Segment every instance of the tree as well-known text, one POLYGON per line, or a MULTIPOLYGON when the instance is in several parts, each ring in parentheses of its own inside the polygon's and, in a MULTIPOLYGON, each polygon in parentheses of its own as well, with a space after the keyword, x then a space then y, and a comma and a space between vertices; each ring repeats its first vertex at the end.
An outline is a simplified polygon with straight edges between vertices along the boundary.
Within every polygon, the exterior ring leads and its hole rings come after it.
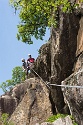
POLYGON ((1 87, 4 92, 5 92, 9 89, 10 89, 17 84, 19 84, 26 79, 26 74, 23 70, 22 67, 18 66, 14 68, 13 67, 12 74, 12 79, 8 80, 5 81, 7 82, 3 82, 0 86, 0 89, 1 87))
POLYGON ((20 82, 25 80, 26 78, 25 77, 26 73, 23 71, 22 67, 18 66, 16 67, 12 70, 12 79, 14 83, 14 85, 21 83, 20 82))
MULTIPOLYGON (((33 35, 36 39, 40 39, 43 40, 43 36, 45 36, 46 28, 47 27, 49 27, 50 29, 51 26, 56 27, 57 23, 56 19, 57 17, 58 10, 59 8, 64 12, 70 12, 73 10, 71 9, 77 6, 76 2, 71 4, 69 0, 10 0, 11 5, 16 9, 14 10, 19 10, 20 24, 16 27, 18 27, 18 32, 17 36, 18 40, 23 40, 21 41, 29 44, 33 43, 32 39, 31 38, 33 35)), ((79 0, 80 2, 83 1, 83 0, 79 0)))

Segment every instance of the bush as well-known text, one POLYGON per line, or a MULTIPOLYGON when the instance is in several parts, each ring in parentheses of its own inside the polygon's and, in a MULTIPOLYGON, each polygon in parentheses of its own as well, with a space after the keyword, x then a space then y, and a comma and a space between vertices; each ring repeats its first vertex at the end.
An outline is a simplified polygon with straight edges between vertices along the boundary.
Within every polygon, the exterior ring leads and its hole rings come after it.
POLYGON ((9 117, 9 114, 5 113, 3 113, 0 119, 2 125, 14 125, 14 124, 8 121, 9 117))
POLYGON ((64 118, 68 115, 67 114, 63 115, 65 114, 56 114, 58 115, 54 115, 47 119, 47 122, 53 122, 59 118, 64 118))
MULTIPOLYGON (((69 115, 67 114, 56 114, 58 115, 54 115, 48 118, 47 121, 47 122, 51 122, 51 123, 58 119, 59 118, 65 118, 65 117, 69 115)), ((70 115, 70 117, 72 121, 73 125, 79 125, 75 122, 75 118, 74 120, 73 116, 70 115)))

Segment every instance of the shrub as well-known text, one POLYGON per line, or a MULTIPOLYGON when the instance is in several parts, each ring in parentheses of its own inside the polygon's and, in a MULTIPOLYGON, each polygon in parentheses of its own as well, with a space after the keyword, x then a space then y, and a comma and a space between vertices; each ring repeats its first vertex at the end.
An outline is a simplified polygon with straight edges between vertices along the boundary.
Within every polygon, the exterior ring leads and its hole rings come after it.
POLYGON ((67 116, 67 114, 63 115, 65 114, 56 114, 58 115, 54 115, 47 119, 47 122, 53 122, 59 118, 63 118, 67 116))
MULTIPOLYGON (((58 119, 59 118, 66 118, 64 117, 68 116, 68 114, 56 114, 58 115, 53 115, 47 119, 47 122, 51 122, 51 123, 58 119)), ((73 125, 79 125, 75 122, 75 118, 74 120, 73 116, 70 115, 70 117, 72 121, 73 125)))
POLYGON ((5 113, 3 113, 0 119, 1 120, 1 124, 4 125, 14 125, 14 124, 8 121, 9 118, 9 114, 5 113))

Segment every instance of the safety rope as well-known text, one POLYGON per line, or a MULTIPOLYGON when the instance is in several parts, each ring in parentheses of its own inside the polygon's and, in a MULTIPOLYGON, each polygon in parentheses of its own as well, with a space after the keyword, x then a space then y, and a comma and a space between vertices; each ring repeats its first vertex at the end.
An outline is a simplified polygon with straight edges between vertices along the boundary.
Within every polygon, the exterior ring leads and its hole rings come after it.
POLYGON ((63 85, 52 84, 48 84, 51 86, 55 86, 67 88, 79 88, 83 89, 83 86, 75 86, 63 85))
MULTIPOLYGON (((31 69, 37 76, 41 79, 48 88, 51 88, 48 86, 55 86, 68 88, 79 88, 83 89, 83 86, 78 86, 66 85, 61 85, 55 84, 50 84, 50 82, 46 83, 35 70, 31 69)), ((68 81, 70 78, 71 77, 74 75, 74 76, 78 74, 83 72, 83 69, 79 71, 70 75, 68 78, 65 79, 67 80, 62 81, 62 84, 66 81, 68 81)))
POLYGON ((41 79, 46 86, 50 89, 49 85, 45 82, 35 70, 31 69, 37 76, 41 79))
MULTIPOLYGON (((47 83, 51 86, 56 86, 68 88, 79 88, 83 89, 83 86, 77 86, 67 85, 63 85, 51 84, 47 83)), ((78 74, 83 72, 83 69, 79 71, 70 75, 70 76, 63 81, 62 80, 62 84, 70 79, 73 75, 76 76, 78 74)))

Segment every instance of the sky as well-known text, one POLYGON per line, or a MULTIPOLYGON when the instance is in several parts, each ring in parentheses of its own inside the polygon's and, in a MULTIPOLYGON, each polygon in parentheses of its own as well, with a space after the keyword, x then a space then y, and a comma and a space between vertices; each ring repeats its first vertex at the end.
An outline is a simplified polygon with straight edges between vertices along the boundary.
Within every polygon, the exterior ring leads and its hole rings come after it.
MULTIPOLYGON (((38 56, 38 51, 41 46, 46 43, 45 41, 49 39, 50 35, 50 33, 48 29, 47 31, 43 41, 39 40, 37 40, 34 38, 33 37, 34 44, 30 45, 29 45, 17 40, 16 35, 18 31, 17 26, 19 24, 20 20, 18 14, 19 13, 14 14, 14 8, 12 8, 9 4, 9 0, 0 0, 0 84, 5 81, 12 78, 12 69, 16 67, 17 66, 21 66, 22 64, 21 59, 23 58, 27 59, 28 58, 28 54, 30 54, 36 59, 38 56)), ((0 95, 4 94, 3 93, 2 89, 0 89, 0 95)))

